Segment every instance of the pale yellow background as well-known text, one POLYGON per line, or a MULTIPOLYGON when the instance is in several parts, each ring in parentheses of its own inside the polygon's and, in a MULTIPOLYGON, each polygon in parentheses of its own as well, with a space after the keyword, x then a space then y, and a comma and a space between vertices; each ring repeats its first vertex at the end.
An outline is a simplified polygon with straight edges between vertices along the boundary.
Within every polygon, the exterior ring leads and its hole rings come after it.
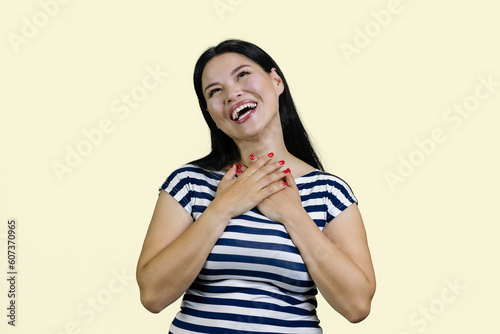
POLYGON ((375 22, 371 12, 386 8, 391 1, 218 1, 230 7, 218 14, 213 1, 69 1, 16 52, 8 37, 20 33, 25 22, 42 10, 38 1, 2 1, 0 12, 0 139, 1 151, 0 222, 1 269, 6 272, 6 229, 8 217, 19 219, 19 270, 18 327, 6 326, 7 281, 0 283, 1 333, 166 333, 179 304, 173 305, 156 316, 142 308, 134 276, 135 266, 156 200, 158 188, 173 169, 209 151, 208 133, 197 104, 191 81, 194 63, 203 50, 231 36, 252 41, 271 54, 285 73, 303 121, 314 139, 328 171, 343 177, 352 187, 361 204, 379 284, 370 316, 360 324, 350 324, 320 300, 319 313, 325 333, 498 333, 500 262, 498 239, 499 136, 500 86, 455 129, 442 118, 448 108, 474 94, 480 75, 500 83, 499 6, 492 0, 457 1, 401 0, 399 14, 348 61, 339 47, 343 43, 354 45, 355 31, 375 22), (383 174, 397 171, 400 155, 407 158, 418 149, 414 141, 429 138, 435 128, 441 128, 447 136, 414 172, 392 190, 383 174), (114 127, 82 162, 59 180, 51 165, 55 162, 65 163, 68 146, 74 149, 85 138, 82 131, 96 128, 103 119, 109 119, 114 127), (141 84, 148 67, 170 73, 126 118, 114 113, 112 103, 141 84), (430 306, 446 305, 425 329, 410 322, 412 314, 430 306), (446 280, 465 286, 450 303, 439 302, 446 280), (107 303, 91 317, 89 303, 98 296, 107 303), (126 275, 117 281, 116 272, 126 275))

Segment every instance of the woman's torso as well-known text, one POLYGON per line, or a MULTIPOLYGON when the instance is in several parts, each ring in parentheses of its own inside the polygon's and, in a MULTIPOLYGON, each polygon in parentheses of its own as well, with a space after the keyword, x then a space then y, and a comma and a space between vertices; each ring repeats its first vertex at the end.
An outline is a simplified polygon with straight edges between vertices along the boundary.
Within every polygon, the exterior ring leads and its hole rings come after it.
MULTIPOLYGON (((254 208, 242 215, 231 219, 226 228, 212 250, 199 275, 184 295, 180 311, 171 325, 170 333, 279 333, 322 333, 316 313, 316 288, 306 268, 303 260, 282 224, 270 220, 254 208)), ((332 216, 332 205, 340 212, 342 208, 342 197, 337 204, 331 202, 330 189, 335 182, 341 182, 332 175, 316 170, 296 179, 303 206, 322 231, 332 216)), ((189 198, 189 210, 195 222, 214 198, 218 183, 223 176, 223 172, 211 172, 192 165, 187 165, 176 171, 182 174, 186 185, 182 189, 184 202, 189 198)), ((171 192, 176 188, 174 179, 166 186, 161 188, 171 192)))

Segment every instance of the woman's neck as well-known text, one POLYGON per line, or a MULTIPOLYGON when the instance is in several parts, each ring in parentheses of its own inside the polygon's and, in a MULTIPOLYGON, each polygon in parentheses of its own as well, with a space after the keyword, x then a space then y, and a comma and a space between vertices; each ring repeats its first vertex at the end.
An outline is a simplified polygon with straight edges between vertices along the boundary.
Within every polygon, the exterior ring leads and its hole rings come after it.
POLYGON ((239 145, 240 155, 240 163, 246 166, 250 166, 251 164, 250 155, 254 155, 255 157, 260 158, 269 154, 273 153, 273 161, 286 160, 290 160, 292 156, 287 150, 284 144, 280 143, 271 142, 263 143, 250 143, 246 142, 245 145, 239 145))
POLYGON ((266 157, 270 153, 274 153, 272 158, 274 162, 284 160, 285 163, 281 170, 289 168, 292 170, 292 174, 296 177, 303 175, 315 169, 294 156, 287 150, 282 135, 277 138, 272 139, 270 138, 261 140, 249 141, 248 140, 237 142, 240 153, 240 160, 237 162, 247 167, 251 166, 252 162, 249 156, 253 155, 258 158, 266 157))
POLYGON ((252 163, 249 157, 251 154, 258 158, 267 155, 272 152, 274 155, 273 159, 285 160, 285 159, 290 157, 291 155, 286 148, 284 141, 279 117, 276 117, 267 127, 259 132, 256 136, 243 138, 233 138, 240 152, 240 160, 237 162, 249 167, 252 163))
POLYGON ((237 162, 247 167, 251 166, 252 162, 249 155, 253 155, 258 158, 264 157, 273 152, 273 161, 285 160, 285 163, 282 169, 290 168, 295 177, 300 176, 314 170, 314 168, 291 154, 287 149, 284 140, 281 125, 278 117, 277 122, 273 122, 256 136, 251 138, 233 138, 240 152, 240 158, 237 162))

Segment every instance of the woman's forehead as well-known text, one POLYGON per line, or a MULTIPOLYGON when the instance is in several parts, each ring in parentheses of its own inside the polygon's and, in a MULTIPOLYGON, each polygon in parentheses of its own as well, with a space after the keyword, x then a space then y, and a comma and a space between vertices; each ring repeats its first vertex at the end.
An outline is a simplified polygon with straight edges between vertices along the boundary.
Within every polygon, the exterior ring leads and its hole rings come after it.
POLYGON ((236 53, 226 53, 216 56, 207 62, 203 71, 202 78, 202 82, 205 82, 205 80, 216 79, 216 77, 223 76, 231 75, 232 71, 238 67, 242 65, 248 65, 253 67, 258 66, 257 64, 248 58, 240 54, 236 53))

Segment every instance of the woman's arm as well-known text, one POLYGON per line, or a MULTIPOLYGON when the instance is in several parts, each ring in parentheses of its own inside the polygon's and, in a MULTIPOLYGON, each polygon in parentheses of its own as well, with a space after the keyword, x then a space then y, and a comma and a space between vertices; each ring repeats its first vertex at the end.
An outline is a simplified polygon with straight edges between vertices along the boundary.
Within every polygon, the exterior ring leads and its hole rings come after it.
POLYGON ((230 218, 210 205, 194 224, 192 218, 184 208, 167 192, 162 191, 159 196, 148 231, 146 236, 138 263, 136 275, 140 291, 141 301, 145 308, 156 314, 175 301, 185 292, 200 271, 210 252, 230 218))
POLYGON ((302 206, 299 193, 292 175, 288 174, 285 179, 288 183, 288 187, 284 190, 265 199, 258 205, 258 209, 268 217, 283 224, 300 253, 313 280, 324 297, 331 306, 351 322, 358 322, 364 319, 369 314, 371 302, 376 287, 375 276, 362 219, 356 204, 352 204, 335 218, 321 231, 302 206))
POLYGON ((304 260, 310 274, 321 293, 330 305, 352 323, 361 321, 368 316, 376 286, 375 276, 362 219, 356 204, 352 204, 328 224, 322 233, 304 209, 302 214, 298 214, 283 223, 304 260))
POLYGON ((279 169, 282 166, 278 163, 271 163, 269 158, 262 158, 259 162, 254 164, 244 175, 234 179, 236 172, 235 165, 228 171, 220 182, 214 199, 199 218, 193 224, 192 216, 170 195, 164 191, 160 193, 138 262, 136 274, 137 281, 140 289, 141 301, 148 310, 155 313, 159 312, 180 297, 192 283, 201 270, 211 250, 224 230, 230 218, 240 215, 254 207, 265 198, 285 188, 281 180, 283 176, 279 169))

